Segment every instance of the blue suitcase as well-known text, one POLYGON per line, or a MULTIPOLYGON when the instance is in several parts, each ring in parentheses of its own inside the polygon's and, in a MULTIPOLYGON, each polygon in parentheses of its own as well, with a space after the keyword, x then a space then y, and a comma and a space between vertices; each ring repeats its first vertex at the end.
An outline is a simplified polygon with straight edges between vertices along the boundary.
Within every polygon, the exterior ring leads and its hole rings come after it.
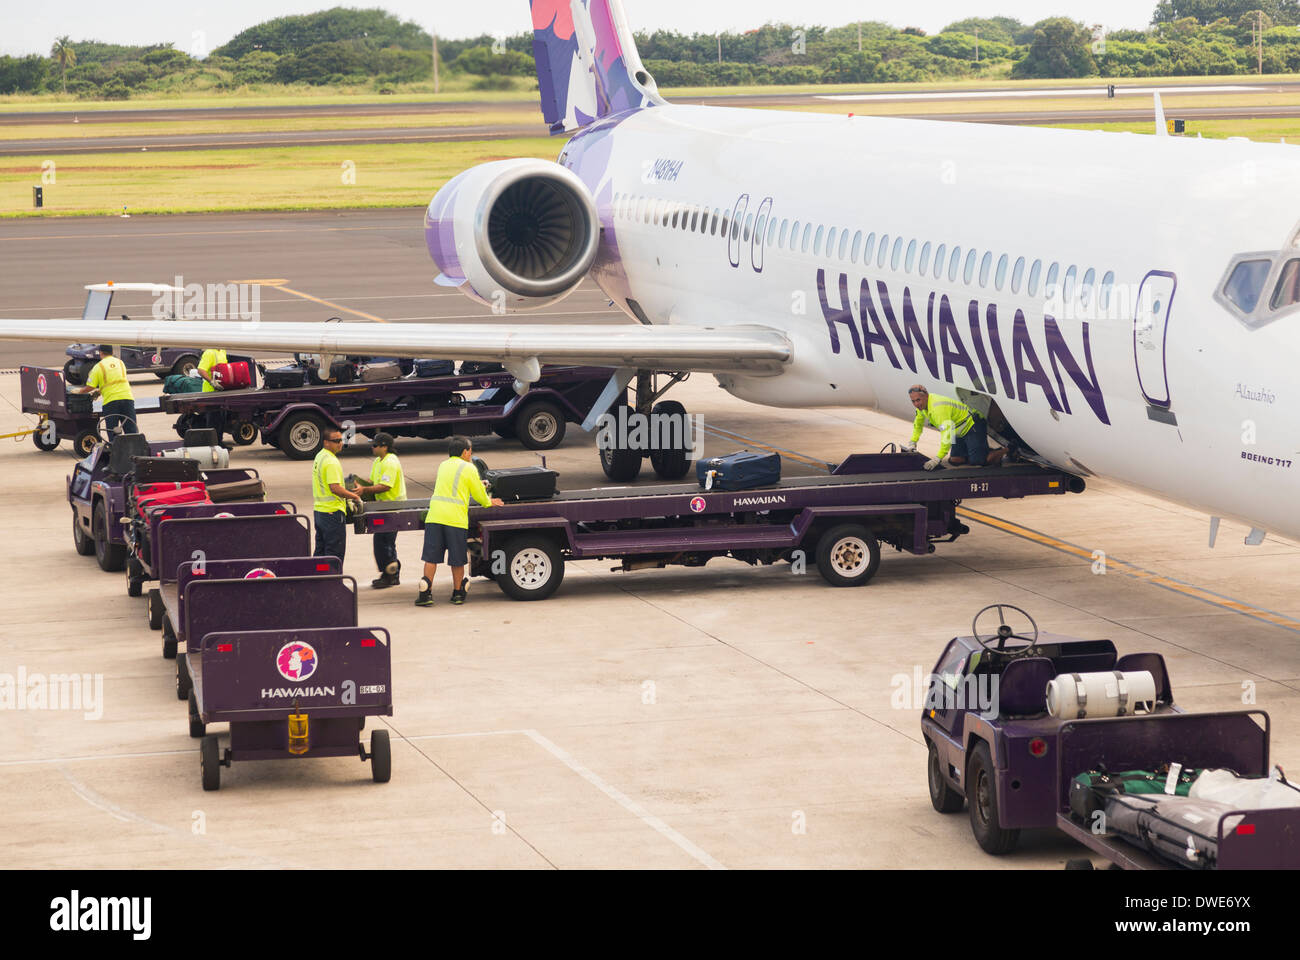
POLYGON ((697 476, 701 488, 708 490, 737 491, 772 485, 778 482, 781 476, 781 457, 775 453, 741 452, 697 462, 697 476))

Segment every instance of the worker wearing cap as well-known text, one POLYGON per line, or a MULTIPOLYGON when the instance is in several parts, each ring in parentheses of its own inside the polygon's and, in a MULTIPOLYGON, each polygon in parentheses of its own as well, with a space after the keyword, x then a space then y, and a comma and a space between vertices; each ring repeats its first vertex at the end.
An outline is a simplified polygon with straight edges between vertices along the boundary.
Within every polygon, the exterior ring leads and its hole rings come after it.
POLYGON ((202 392, 213 392, 218 388, 214 383, 212 371, 216 365, 229 363, 225 349, 209 348, 202 353, 197 369, 198 374, 204 380, 202 392))
POLYGON ((323 446, 313 462, 313 482, 315 545, 313 556, 334 556, 343 561, 346 549, 346 500, 360 502, 362 496, 346 488, 341 466, 337 455, 343 446, 343 435, 336 427, 327 427, 324 434, 323 446))
POLYGON ((416 606, 433 606, 432 585, 437 567, 445 555, 453 574, 452 604, 463 604, 467 598, 465 568, 468 562, 468 510, 471 499, 483 506, 503 506, 503 500, 489 497, 472 460, 472 443, 465 437, 452 437, 448 446, 449 458, 439 467, 433 496, 425 519, 424 574, 416 601, 416 606))
POLYGON ((114 356, 114 347, 110 345, 99 345, 98 350, 101 358, 88 374, 85 386, 75 392, 82 393, 99 393, 102 399, 101 416, 108 431, 118 430, 126 434, 138 433, 133 392, 129 384, 126 368, 121 360, 114 356))
POLYGON ((932 471, 940 467, 968 465, 975 466, 998 465, 1007 452, 1001 448, 990 453, 987 437, 987 421, 966 404, 954 398, 930 394, 923 385, 914 385, 909 392, 909 397, 917 412, 914 422, 914 429, 906 449, 915 452, 925 426, 929 424, 940 430, 940 446, 937 456, 927 461, 924 470, 932 471))
MULTIPOLYGON (((402 465, 395 452, 393 436, 384 432, 374 434, 371 444, 375 457, 371 467, 369 483, 355 487, 354 491, 363 497, 372 496, 378 502, 406 500, 407 494, 402 465)), ((381 576, 371 582, 374 589, 383 589, 399 585, 401 565, 397 555, 396 544, 397 533, 393 531, 373 534, 374 558, 381 576)))

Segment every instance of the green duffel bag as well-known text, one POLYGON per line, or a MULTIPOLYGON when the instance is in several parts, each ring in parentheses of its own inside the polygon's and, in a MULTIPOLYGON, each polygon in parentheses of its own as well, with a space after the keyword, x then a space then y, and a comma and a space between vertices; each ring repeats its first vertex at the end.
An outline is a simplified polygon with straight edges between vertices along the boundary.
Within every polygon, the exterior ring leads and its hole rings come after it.
MULTIPOLYGON (((1090 771, 1075 776, 1070 787, 1069 801, 1071 813, 1074 819, 1086 823, 1090 822, 1095 812, 1104 808, 1106 799, 1117 794, 1142 795, 1165 794, 1169 771, 1168 764, 1154 771, 1137 770, 1114 773, 1102 771, 1090 771)), ((1193 768, 1185 768, 1180 771, 1174 795, 1188 796, 1192 784, 1201 771, 1193 768)))
POLYGON ((191 377, 177 374, 168 376, 164 381, 163 386, 164 394, 181 394, 202 392, 203 378, 191 377))

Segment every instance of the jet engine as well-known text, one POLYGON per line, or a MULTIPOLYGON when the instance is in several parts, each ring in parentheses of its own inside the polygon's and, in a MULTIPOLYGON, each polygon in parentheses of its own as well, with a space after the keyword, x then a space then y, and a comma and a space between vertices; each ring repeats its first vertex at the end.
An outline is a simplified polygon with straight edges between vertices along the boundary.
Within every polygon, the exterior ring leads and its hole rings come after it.
POLYGON ((438 284, 456 287, 472 299, 499 310, 541 308, 563 299, 576 289, 595 260, 600 238, 598 213, 588 188, 574 173, 556 163, 533 159, 512 159, 483 164, 461 173, 436 193, 425 214, 425 236, 430 255, 441 271, 438 284))

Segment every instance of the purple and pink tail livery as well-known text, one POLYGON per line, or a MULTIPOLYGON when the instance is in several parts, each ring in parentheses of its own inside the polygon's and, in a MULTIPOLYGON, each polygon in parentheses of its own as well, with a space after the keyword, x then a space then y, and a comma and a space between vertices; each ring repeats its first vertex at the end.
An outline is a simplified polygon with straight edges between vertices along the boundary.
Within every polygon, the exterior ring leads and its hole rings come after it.
POLYGON ((603 117, 662 102, 638 55, 619 0, 530 0, 534 32, 534 46, 543 114, 553 134, 571 132, 603 117))

